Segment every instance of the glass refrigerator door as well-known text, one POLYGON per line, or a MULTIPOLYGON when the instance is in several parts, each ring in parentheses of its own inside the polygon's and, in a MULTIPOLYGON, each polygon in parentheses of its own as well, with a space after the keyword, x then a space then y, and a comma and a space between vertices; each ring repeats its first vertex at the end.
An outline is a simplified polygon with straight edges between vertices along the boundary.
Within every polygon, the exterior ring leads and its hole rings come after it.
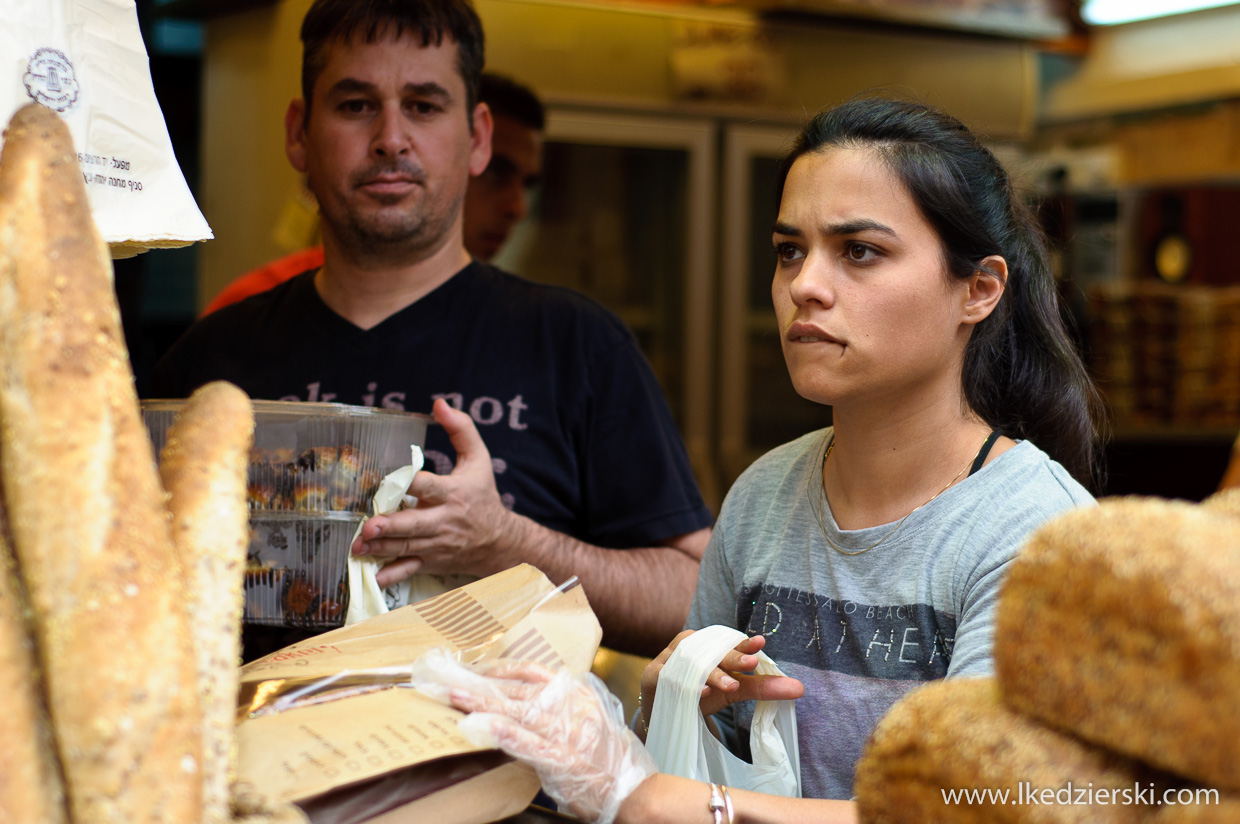
POLYGON ((542 186, 531 204, 531 213, 496 263, 531 279, 571 287, 594 298, 620 316, 632 329, 662 386, 684 439, 707 504, 717 509, 719 501, 712 445, 713 354, 712 349, 714 291, 711 254, 714 247, 716 127, 712 121, 552 108, 548 113, 542 186))
POLYGON ((796 127, 727 126, 724 137, 722 272, 720 348, 720 434, 719 449, 720 487, 725 490, 747 466, 771 448, 831 423, 830 408, 803 399, 795 392, 785 366, 770 291, 775 261, 770 235, 776 216, 775 190, 778 158, 790 147, 796 127))

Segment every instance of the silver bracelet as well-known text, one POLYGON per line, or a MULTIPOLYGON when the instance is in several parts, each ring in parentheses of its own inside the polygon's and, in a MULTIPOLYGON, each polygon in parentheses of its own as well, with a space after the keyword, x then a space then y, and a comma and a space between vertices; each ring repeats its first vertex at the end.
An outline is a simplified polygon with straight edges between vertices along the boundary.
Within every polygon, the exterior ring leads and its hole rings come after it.
POLYGON ((726 808, 726 804, 719 785, 715 783, 710 783, 711 794, 708 807, 712 814, 714 824, 723 824, 723 814, 726 808))
POLYGON ((726 824, 734 824, 734 809, 732 800, 729 792, 726 786, 720 785, 725 807, 726 824))

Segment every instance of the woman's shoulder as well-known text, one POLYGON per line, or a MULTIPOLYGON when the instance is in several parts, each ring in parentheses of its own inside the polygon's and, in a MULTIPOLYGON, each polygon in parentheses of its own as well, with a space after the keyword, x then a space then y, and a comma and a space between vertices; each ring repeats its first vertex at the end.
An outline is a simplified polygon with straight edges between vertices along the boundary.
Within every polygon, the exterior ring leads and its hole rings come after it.
POLYGON ((1032 529, 1063 512, 1079 507, 1096 505, 1093 496, 1060 465, 1029 441, 1020 441, 953 490, 956 494, 942 496, 946 499, 938 512, 941 533, 968 536, 967 544, 997 552, 997 557, 1010 555, 1032 529))
POLYGON ((742 473, 741 478, 751 475, 763 476, 773 474, 783 474, 791 468, 802 466, 810 461, 821 459, 833 431, 831 426, 823 429, 812 431, 772 449, 761 456, 742 473))
POLYGON ((801 484, 808 472, 819 464, 832 431, 830 427, 810 432, 796 439, 774 448, 761 456, 740 474, 729 490, 723 507, 728 508, 729 500, 734 508, 745 500, 767 500, 783 486, 801 484))
POLYGON ((1062 466, 1030 441, 1022 440, 978 473, 978 479, 987 481, 988 485, 999 487, 994 491, 1019 496, 1031 505, 1043 504, 1055 508, 1093 504, 1095 500, 1091 493, 1062 466))

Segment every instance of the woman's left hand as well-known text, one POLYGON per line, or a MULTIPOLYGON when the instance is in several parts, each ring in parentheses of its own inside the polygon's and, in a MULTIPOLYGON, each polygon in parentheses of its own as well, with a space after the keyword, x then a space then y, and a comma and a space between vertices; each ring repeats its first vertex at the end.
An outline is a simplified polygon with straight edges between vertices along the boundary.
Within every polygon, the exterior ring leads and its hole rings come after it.
MULTIPOLYGON (((757 654, 765 645, 765 636, 756 635, 745 639, 725 654, 715 669, 710 672, 703 687, 699 704, 703 717, 708 717, 732 703, 753 700, 794 700, 804 695, 804 686, 799 680, 784 676, 748 674, 759 664, 757 654)), ((693 634, 690 629, 677 634, 669 646, 647 665, 641 677, 641 727, 647 730, 662 669, 680 643, 693 634)))
POLYGON ((445 698, 455 707, 471 714, 457 725, 466 737, 478 744, 496 747, 535 768, 547 793, 577 817, 594 823, 611 824, 624 799, 657 770, 654 760, 633 733, 625 726, 620 702, 594 675, 554 672, 531 662, 497 662, 480 671, 468 669, 444 656, 434 662, 435 673, 427 686, 416 673, 412 685, 435 697, 445 698))

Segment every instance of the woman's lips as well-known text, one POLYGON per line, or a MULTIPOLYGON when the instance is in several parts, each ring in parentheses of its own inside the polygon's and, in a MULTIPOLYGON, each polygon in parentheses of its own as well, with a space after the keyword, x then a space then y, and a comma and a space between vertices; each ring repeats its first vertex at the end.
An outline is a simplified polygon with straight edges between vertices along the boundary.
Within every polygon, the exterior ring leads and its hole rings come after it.
POLYGON ((841 341, 820 328, 811 324, 803 323, 795 323, 788 329, 787 338, 792 343, 830 343, 843 345, 841 341))

